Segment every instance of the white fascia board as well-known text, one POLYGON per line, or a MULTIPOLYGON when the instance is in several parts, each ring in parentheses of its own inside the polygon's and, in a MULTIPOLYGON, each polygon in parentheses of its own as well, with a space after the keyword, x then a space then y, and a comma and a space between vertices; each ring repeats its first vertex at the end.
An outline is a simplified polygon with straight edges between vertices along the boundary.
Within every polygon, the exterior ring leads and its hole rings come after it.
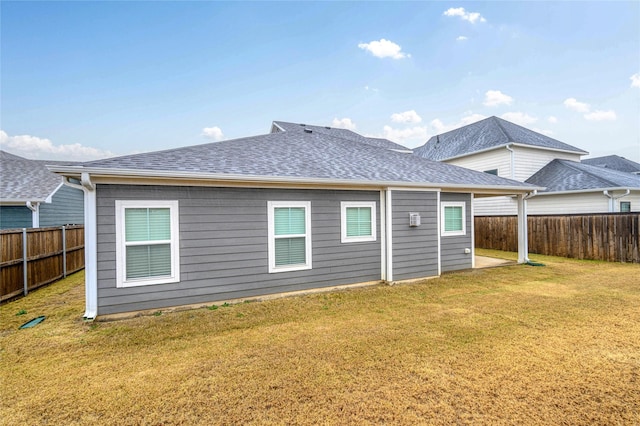
POLYGON ((628 190, 632 191, 640 191, 640 188, 620 187, 608 187, 606 188, 594 188, 579 190, 556 191, 554 192, 538 192, 535 197, 545 196, 564 195, 576 194, 593 193, 601 193, 604 191, 624 191, 628 190))
POLYGON ((53 190, 45 200, 44 202, 47 203, 52 203, 52 198, 57 192, 60 188, 64 186, 64 182, 65 181, 61 180, 60 184, 53 190))
POLYGON ((560 149, 556 148, 552 148, 537 146, 525 144, 514 142, 504 144, 487 148, 480 150, 458 155, 440 160, 436 160, 438 161, 445 162, 456 159, 474 156, 474 155, 491 151, 495 150, 499 150, 506 149, 506 147, 511 146, 549 151, 566 153, 584 155, 588 155, 589 153, 585 151, 579 150, 577 151, 560 149))
MULTIPOLYGON (((275 127, 278 128, 281 132, 285 132, 286 130, 275 122, 274 120, 272 123, 272 130, 274 126, 275 127)), ((273 133, 271 130, 270 133, 273 133)))
POLYGON ((69 177, 79 178, 82 173, 89 173, 93 181, 99 183, 109 183, 109 178, 125 178, 145 180, 162 179, 205 181, 218 183, 233 182, 248 184, 267 184, 285 186, 292 185, 356 187, 373 187, 377 189, 389 187, 416 188, 452 190, 460 192, 471 192, 500 195, 523 194, 536 190, 542 190, 543 188, 535 185, 527 186, 456 184, 429 183, 421 182, 389 181, 380 181, 336 179, 277 176, 267 176, 207 173, 135 169, 89 168, 73 166, 51 166, 50 171, 69 177))
POLYGON ((36 203, 45 203, 47 199, 24 199, 4 198, 0 198, 0 204, 9 206, 26 205, 27 202, 36 203))

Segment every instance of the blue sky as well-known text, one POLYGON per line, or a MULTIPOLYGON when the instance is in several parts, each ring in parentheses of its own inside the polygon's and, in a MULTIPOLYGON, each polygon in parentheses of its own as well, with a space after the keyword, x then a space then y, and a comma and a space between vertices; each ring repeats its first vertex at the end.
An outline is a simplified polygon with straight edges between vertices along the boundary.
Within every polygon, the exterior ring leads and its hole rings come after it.
POLYGON ((640 162, 640 2, 102 2, 0 2, 1 34, 0 142, 2 149, 31 158, 85 160, 110 155, 163 149, 267 133, 273 120, 348 127, 364 135, 385 137, 413 148, 424 143, 429 137, 488 116, 499 116, 586 150, 594 156, 617 154, 640 162))

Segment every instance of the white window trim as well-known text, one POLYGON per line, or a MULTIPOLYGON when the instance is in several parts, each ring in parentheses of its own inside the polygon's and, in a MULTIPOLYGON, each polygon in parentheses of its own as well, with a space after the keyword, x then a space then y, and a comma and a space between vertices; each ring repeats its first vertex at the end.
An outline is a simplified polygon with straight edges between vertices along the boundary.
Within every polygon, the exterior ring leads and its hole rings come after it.
POLYGON ((312 251, 311 230, 311 201, 267 201, 268 213, 268 272, 273 273, 286 272, 312 269, 312 251), (286 238, 301 237, 305 237, 305 263, 297 265, 275 266, 275 233, 274 214, 275 208, 298 208, 302 206, 305 210, 305 234, 295 235, 287 235, 286 238))
POLYGON ((441 202, 441 236, 455 236, 466 235, 466 202, 441 202), (462 207, 462 230, 450 231, 445 231, 445 207, 462 207))
POLYGON ((175 200, 164 201, 160 200, 115 200, 116 244, 116 287, 121 288, 160 284, 180 282, 179 228, 179 202, 175 200), (147 278, 126 279, 126 262, 124 214, 127 208, 170 208, 171 234, 171 240, 163 241, 163 243, 171 243, 171 272, 170 276, 147 278))
POLYGON ((376 233, 377 224, 376 219, 376 202, 341 202, 341 243, 369 242, 376 241, 377 236, 376 233), (347 236, 347 220, 346 209, 352 207, 366 207, 371 208, 372 234, 369 236, 364 236, 352 237, 347 236))

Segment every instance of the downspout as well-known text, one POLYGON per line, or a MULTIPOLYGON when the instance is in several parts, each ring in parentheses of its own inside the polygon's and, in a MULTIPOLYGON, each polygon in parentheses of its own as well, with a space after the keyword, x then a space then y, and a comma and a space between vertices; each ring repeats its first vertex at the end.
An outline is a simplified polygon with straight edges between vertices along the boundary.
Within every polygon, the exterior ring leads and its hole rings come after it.
POLYGON ((515 151, 510 147, 514 145, 511 143, 512 144, 508 144, 504 147, 509 151, 510 151, 510 162, 511 174, 510 178, 515 181, 515 163, 514 165, 515 159, 515 151))
POLYGON ((630 189, 626 189, 625 193, 617 196, 610 194, 608 190, 604 190, 603 193, 605 196, 609 198, 609 212, 615 212, 615 200, 622 198, 630 194, 630 189))
POLYGON ((40 203, 38 202, 32 203, 31 201, 27 201, 26 203, 26 207, 32 211, 32 228, 39 228, 39 207, 40 203))
POLYGON ((84 319, 89 320, 93 320, 97 315, 97 232, 96 199, 96 187, 91 181, 89 173, 81 173, 81 185, 70 182, 68 177, 64 176, 64 183, 69 186, 84 191, 84 197, 85 254, 85 310, 84 319))

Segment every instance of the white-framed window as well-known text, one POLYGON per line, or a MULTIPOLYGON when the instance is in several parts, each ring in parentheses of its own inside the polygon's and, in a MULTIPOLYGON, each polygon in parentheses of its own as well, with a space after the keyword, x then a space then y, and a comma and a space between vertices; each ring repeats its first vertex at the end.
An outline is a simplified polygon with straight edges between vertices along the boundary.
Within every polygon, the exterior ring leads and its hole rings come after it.
POLYGON ((116 240, 116 261, 117 287, 127 287, 178 282, 180 278, 179 239, 179 204, 177 200, 167 201, 145 200, 141 201, 127 200, 116 200, 115 204, 116 240))
POLYGON ((466 215, 465 211, 466 206, 466 202, 441 202, 441 236, 447 236, 466 235, 466 215))
POLYGON ((341 243, 360 242, 365 242, 376 241, 376 202, 341 202, 341 243))
POLYGON ((311 203, 307 201, 268 201, 267 205, 268 209, 268 249, 269 273, 303 270, 312 269, 311 242, 311 203))

